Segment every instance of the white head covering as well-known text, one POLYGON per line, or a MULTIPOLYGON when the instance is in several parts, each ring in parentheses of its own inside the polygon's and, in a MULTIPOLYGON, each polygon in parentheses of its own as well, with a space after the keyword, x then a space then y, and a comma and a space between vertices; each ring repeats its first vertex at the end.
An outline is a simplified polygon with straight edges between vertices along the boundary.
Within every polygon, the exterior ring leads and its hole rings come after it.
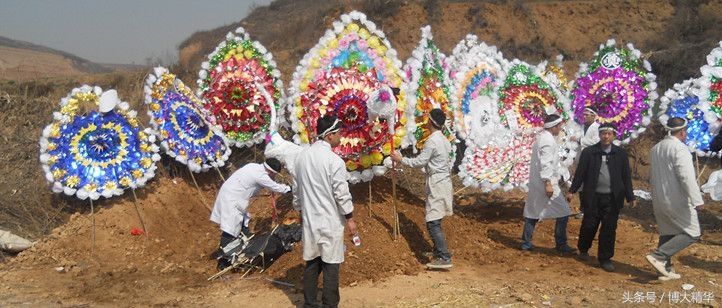
POLYGON ((664 128, 668 131, 668 134, 671 134, 686 128, 688 124, 688 120, 685 118, 679 118, 683 120, 683 122, 681 125, 672 127, 668 124, 673 118, 669 118, 667 122, 663 124, 664 128))
POLYGON ((547 129, 551 128, 557 125, 563 121, 564 120, 560 117, 554 120, 549 122, 545 122, 544 124, 544 128, 547 129))
POLYGON ((337 132, 341 129, 341 124, 339 119, 337 118, 336 118, 333 124, 319 135, 318 138, 321 139, 325 137, 326 135, 331 134, 337 132))

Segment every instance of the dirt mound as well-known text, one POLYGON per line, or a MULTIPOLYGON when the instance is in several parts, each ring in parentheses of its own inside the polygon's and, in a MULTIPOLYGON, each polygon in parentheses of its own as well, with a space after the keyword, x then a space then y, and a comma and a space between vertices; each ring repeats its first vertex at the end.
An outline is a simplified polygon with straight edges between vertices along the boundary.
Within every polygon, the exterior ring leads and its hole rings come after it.
MULTIPOLYGON (((133 291, 124 289, 123 285, 132 285, 138 281, 153 287, 152 281, 170 281, 179 286, 191 286, 205 283, 205 279, 215 271, 215 262, 208 257, 216 250, 219 232, 216 225, 208 220, 209 214, 190 179, 163 177, 149 186, 137 191, 141 212, 148 230, 148 237, 132 235, 129 230, 141 227, 130 193, 114 204, 99 208, 95 214, 95 246, 92 245, 92 216, 75 214, 68 223, 56 229, 32 248, 20 254, 5 266, 6 270, 30 267, 49 273, 58 266, 68 273, 59 277, 75 277, 71 291, 80 297, 101 302, 108 300, 102 293, 94 290, 100 287, 132 296, 133 291)), ((402 237, 394 242, 392 235, 391 181, 387 178, 379 178, 371 185, 371 201, 369 206, 369 186, 365 184, 355 185, 352 189, 358 224, 363 244, 357 249, 349 242, 347 257, 342 269, 342 284, 379 279, 401 274, 411 275, 420 272, 427 259, 421 254, 431 250, 430 242, 424 238, 424 199, 400 186, 398 206, 402 237)), ((502 247, 486 235, 491 228, 502 231, 503 225, 488 224, 487 218, 511 219, 520 215, 520 207, 457 207, 457 214, 444 222, 450 245, 458 250, 456 257, 487 263, 488 252, 502 247)), ((280 258, 266 273, 273 278, 298 284, 302 276, 303 263, 299 245, 294 250, 280 258)), ((250 227, 256 232, 269 231, 271 222, 270 198, 264 196, 255 200, 250 207, 254 217, 250 227)), ((290 208, 289 198, 280 198, 279 205, 281 218, 299 215, 290 208)), ((205 180, 212 183, 203 187, 205 200, 212 203, 217 184, 210 178, 205 180)))

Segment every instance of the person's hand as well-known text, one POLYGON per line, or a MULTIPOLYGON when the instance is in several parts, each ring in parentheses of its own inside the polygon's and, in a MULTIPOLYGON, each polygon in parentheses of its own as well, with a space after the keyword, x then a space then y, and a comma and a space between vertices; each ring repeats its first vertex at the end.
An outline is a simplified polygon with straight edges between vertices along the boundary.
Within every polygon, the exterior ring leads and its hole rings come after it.
POLYGON ((572 201, 573 195, 571 192, 567 192, 566 197, 566 201, 570 203, 572 201))
POLYGON ((401 154, 397 151, 393 151, 390 155, 391 159, 395 162, 401 162, 402 158, 403 158, 401 154))
POLYGON ((704 210, 704 205, 699 205, 695 207, 695 210, 700 211, 704 210))
POLYGON ((552 197, 554 192, 553 187, 550 181, 545 181, 545 189, 547 197, 550 198, 552 197))
POLYGON ((352 236, 356 234, 357 234, 357 229, 356 224, 353 218, 353 217, 346 220, 346 226, 352 236))
POLYGON ((580 139, 576 136, 570 136, 570 137, 569 139, 574 142, 578 142, 579 140, 580 139))
POLYGON ((636 208, 637 204, 637 201, 635 200, 633 200, 629 202, 630 207, 632 208, 636 208))

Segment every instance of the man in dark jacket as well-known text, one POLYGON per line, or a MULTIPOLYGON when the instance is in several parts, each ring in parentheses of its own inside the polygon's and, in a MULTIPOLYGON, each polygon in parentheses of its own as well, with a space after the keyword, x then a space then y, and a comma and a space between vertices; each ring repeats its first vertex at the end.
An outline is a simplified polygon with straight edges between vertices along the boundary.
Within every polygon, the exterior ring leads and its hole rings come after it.
POLYGON ((598 260, 602 268, 608 272, 615 271, 611 259, 614 254, 614 249, 618 216, 623 205, 625 199, 633 205, 635 198, 633 194, 631 176, 627 152, 623 149, 613 144, 616 134, 614 125, 607 123, 599 126, 600 142, 586 148, 582 152, 567 198, 571 200, 573 194, 583 186, 581 193, 581 206, 584 213, 579 236, 578 247, 581 259, 589 259, 588 251, 601 224, 598 247, 598 260))

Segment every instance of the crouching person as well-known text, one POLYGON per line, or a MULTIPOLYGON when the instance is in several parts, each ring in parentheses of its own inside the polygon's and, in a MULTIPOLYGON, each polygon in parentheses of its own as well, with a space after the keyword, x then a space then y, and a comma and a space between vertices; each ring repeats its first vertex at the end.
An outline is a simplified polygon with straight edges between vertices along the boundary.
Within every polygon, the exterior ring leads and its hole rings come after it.
MULTIPOLYGON (((236 171, 225 181, 218 192, 210 218, 210 220, 220 225, 221 232, 220 241, 220 247, 221 249, 240 235, 243 232, 247 236, 249 235, 248 224, 250 217, 248 210, 249 200, 262 188, 266 188, 274 192, 283 193, 287 193, 292 189, 287 185, 278 183, 274 181, 275 176, 281 171, 282 167, 281 162, 274 158, 269 158, 263 164, 253 163, 249 163, 236 171)), ((222 258, 218 260, 218 269, 221 270, 226 267, 232 265, 226 260, 222 258)))

